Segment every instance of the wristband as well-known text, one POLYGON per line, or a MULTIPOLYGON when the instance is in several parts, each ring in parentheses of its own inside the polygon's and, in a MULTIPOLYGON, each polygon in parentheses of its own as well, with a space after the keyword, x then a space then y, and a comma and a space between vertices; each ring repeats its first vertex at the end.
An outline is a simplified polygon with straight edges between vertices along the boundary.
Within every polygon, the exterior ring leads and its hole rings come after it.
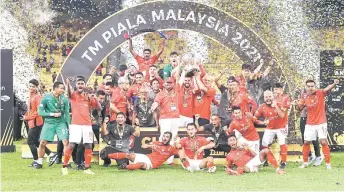
POLYGON ((50 116, 54 116, 54 113, 50 113, 50 116))

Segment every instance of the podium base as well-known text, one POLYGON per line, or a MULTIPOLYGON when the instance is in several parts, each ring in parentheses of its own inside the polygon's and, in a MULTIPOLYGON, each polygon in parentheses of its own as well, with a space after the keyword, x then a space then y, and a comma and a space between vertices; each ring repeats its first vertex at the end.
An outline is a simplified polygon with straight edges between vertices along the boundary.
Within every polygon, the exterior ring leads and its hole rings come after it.
POLYGON ((14 145, 10 145, 6 146, 1 146, 1 153, 11 152, 15 152, 16 150, 16 146, 14 145))

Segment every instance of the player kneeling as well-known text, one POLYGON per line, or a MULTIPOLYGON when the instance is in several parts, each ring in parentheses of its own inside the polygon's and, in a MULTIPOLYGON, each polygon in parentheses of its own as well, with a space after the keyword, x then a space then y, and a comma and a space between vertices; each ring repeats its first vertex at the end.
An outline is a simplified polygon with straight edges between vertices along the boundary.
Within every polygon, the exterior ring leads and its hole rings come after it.
POLYGON ((230 145, 231 149, 226 158, 228 164, 226 167, 226 173, 230 175, 240 175, 244 173, 257 172, 260 166, 266 160, 267 160, 273 165, 276 170, 276 173, 281 174, 286 174, 283 170, 278 167, 278 164, 276 160, 271 151, 267 148, 264 149, 257 154, 251 150, 250 149, 247 145, 243 146, 239 144, 238 145, 237 138, 233 135, 229 135, 228 140, 228 144, 230 145), (231 167, 236 166, 236 170, 231 167))
POLYGON ((108 154, 107 158, 114 159, 128 159, 134 163, 127 165, 125 164, 121 165, 121 168, 130 170, 141 169, 146 170, 158 168, 166 161, 169 157, 178 153, 178 150, 174 147, 170 145, 170 142, 172 137, 172 133, 170 132, 165 132, 163 135, 162 142, 156 141, 149 144, 145 144, 141 146, 142 148, 147 149, 151 149, 153 153, 147 155, 143 154, 131 153, 116 153, 108 154))
POLYGON ((213 157, 211 157, 203 158, 204 154, 204 149, 211 149, 215 147, 215 145, 213 142, 209 141, 204 137, 198 136, 196 135, 197 129, 195 124, 194 123, 190 123, 188 124, 186 130, 187 128, 188 137, 184 137, 179 141, 177 141, 175 145, 179 149, 178 154, 180 159, 182 163, 183 168, 186 169, 190 172, 204 170, 202 169, 208 168, 207 172, 212 173, 216 171, 216 167, 214 164, 213 157))

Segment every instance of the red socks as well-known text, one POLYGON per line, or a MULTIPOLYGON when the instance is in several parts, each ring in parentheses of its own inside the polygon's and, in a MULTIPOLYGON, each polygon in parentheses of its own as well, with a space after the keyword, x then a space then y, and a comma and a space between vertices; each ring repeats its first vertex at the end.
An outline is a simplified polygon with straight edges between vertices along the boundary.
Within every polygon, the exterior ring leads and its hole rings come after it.
POLYGON ((325 159, 325 162, 329 164, 330 162, 330 150, 328 145, 323 145, 322 147, 322 151, 324 155, 325 159))
POLYGON ((64 155, 64 166, 67 166, 68 164, 73 151, 72 149, 68 148, 66 150, 65 148, 64 155))
POLYGON ((308 161, 309 153, 311 149, 310 148, 310 144, 303 144, 302 152, 303 154, 303 161, 304 163, 308 163, 308 161))
POLYGON ((113 154, 108 154, 108 158, 113 159, 122 159, 127 158, 127 153, 111 153, 113 154))
POLYGON ((87 149, 86 147, 84 155, 85 163, 85 168, 89 168, 90 166, 90 165, 92 158, 92 149, 87 149))
POLYGON ((288 151, 287 146, 285 143, 284 145, 280 145, 280 149, 281 161, 285 163, 287 160, 287 153, 288 151))
POLYGON ((143 167, 143 163, 138 163, 134 164, 131 164, 126 166, 126 169, 131 170, 141 169, 143 167))
POLYGON ((267 154, 267 159, 270 164, 272 164, 275 169, 278 168, 278 164, 277 161, 271 151, 269 150, 267 154))

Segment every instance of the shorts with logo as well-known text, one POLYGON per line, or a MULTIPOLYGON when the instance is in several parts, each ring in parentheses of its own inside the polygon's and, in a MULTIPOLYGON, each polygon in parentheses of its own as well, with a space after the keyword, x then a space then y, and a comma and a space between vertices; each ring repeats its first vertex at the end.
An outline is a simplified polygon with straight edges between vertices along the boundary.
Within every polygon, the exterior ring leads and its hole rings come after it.
POLYGON ((70 135, 69 138, 69 142, 76 143, 81 143, 82 140, 83 142, 84 143, 93 143, 94 135, 93 130, 91 125, 79 125, 71 124, 69 127, 69 131, 70 135))
POLYGON ((153 167, 151 161, 147 155, 143 154, 135 154, 135 161, 133 162, 134 164, 137 163, 145 163, 147 167, 146 170, 152 169, 153 167))
POLYGON ((54 141, 54 137, 56 133, 57 135, 59 140, 64 141, 62 140, 67 140, 69 137, 68 129, 67 124, 65 121, 57 121, 53 123, 47 122, 45 122, 42 128, 42 130, 40 136, 40 140, 53 141, 54 141))
MULTIPOLYGON (((204 169, 199 167, 201 166, 200 165, 203 160, 202 159, 200 160, 196 160, 190 159, 189 162, 189 169, 187 170, 192 171, 200 171, 204 169)), ((182 163, 183 168, 186 169, 183 165, 182 163)))
POLYGON ((266 147, 272 144, 273 140, 276 134, 277 136, 277 137, 279 145, 283 145, 286 144, 286 140, 288 132, 288 128, 286 127, 287 128, 273 129, 265 129, 265 131, 262 140, 262 146, 266 147))
POLYGON ((248 162, 247 162, 245 166, 248 168, 249 168, 250 172, 258 172, 259 168, 262 163, 260 159, 260 157, 258 153, 255 157, 248 162))
POLYGON ((324 124, 314 125, 309 125, 307 124, 305 125, 304 138, 305 141, 313 141, 317 139, 317 136, 320 139, 327 139, 328 131, 327 127, 327 123, 322 123, 324 124))

